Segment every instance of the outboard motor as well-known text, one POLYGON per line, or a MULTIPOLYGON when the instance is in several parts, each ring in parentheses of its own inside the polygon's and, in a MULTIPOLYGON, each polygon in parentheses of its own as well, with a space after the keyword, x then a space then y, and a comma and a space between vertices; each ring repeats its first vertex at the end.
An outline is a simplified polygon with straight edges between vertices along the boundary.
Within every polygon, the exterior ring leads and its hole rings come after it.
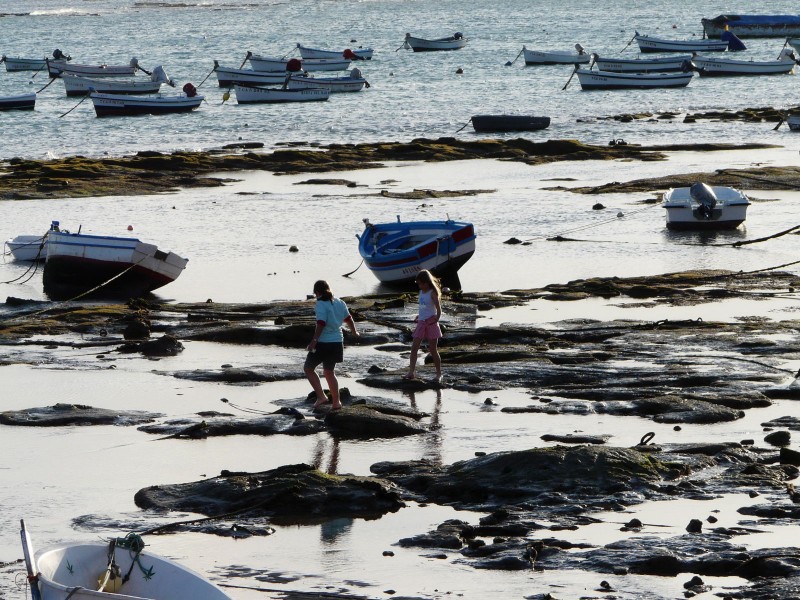
POLYGON ((712 188, 706 184, 701 182, 696 182, 690 188, 690 196, 698 205, 697 212, 700 217, 706 220, 710 220, 713 214, 713 210, 717 202, 717 198, 712 188))
POLYGON ((354 67, 350 72, 350 78, 355 79, 361 79, 362 77, 362 72, 356 67, 354 67))
POLYGON ((747 49, 746 45, 731 31, 726 29, 721 35, 720 40, 728 42, 728 51, 742 51, 747 49))
POLYGON ((576 43, 574 46, 579 55, 583 55, 585 54, 585 50, 583 46, 579 43, 576 43))
POLYGON ((454 39, 458 40, 463 39, 463 33, 459 32, 455 32, 457 33, 454 33, 453 38, 454 39))
POLYGON ((72 58, 64 54, 61 50, 57 48, 53 51, 52 55, 55 60, 67 60, 68 62, 72 58))
POLYGON ((135 56, 130 59, 129 66, 135 69, 137 69, 139 67, 138 60, 135 56))

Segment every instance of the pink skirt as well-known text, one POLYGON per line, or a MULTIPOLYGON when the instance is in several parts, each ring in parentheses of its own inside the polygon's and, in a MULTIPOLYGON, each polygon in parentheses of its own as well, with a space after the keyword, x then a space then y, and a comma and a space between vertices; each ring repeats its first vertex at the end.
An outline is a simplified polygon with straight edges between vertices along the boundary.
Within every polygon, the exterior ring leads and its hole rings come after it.
POLYGON ((413 339, 423 339, 427 340, 434 339, 439 339, 443 337, 441 329, 438 322, 434 322, 418 321, 415 329, 412 335, 413 339))

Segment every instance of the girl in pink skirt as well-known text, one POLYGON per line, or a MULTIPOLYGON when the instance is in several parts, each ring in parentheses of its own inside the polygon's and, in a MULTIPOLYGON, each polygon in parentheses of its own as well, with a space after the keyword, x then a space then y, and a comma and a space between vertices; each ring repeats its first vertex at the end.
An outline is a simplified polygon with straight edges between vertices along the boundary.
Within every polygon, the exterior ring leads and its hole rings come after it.
POLYGON ((415 371, 418 351, 423 340, 427 340, 429 353, 433 360, 436 374, 433 381, 440 384, 442 379, 441 360, 438 350, 438 340, 443 336, 439 323, 441 315, 441 306, 440 302, 441 292, 439 281, 427 270, 422 270, 417 274, 416 281, 419 287, 419 312, 415 319, 416 327, 413 333, 413 339, 408 373, 403 377, 407 379, 414 379, 416 375, 415 371))

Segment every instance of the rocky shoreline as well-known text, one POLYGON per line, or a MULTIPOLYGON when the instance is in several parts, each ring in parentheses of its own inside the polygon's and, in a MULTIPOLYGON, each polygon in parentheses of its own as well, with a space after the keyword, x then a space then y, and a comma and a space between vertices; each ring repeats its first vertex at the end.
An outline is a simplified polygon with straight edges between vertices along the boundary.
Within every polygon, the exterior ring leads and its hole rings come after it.
MULTIPOLYGON (((382 389, 396 393, 441 387, 487 394, 484 409, 512 416, 522 413, 568 414, 591 422, 594 415, 637 416, 643 422, 640 442, 631 446, 605 432, 553 431, 542 439, 556 444, 526 450, 485 453, 449 465, 425 461, 379 461, 371 466, 372 476, 330 474, 301 463, 258 473, 224 471, 199 481, 147 487, 135 492, 135 503, 142 509, 197 512, 208 518, 190 522, 166 522, 151 532, 192 531, 239 537, 271 534, 269 523, 341 517, 375 518, 411 503, 438 504, 485 514, 478 525, 450 519, 431 531, 413 531, 397 545, 447 557, 480 570, 581 570, 598 574, 598 592, 613 593, 603 576, 630 574, 684 576, 686 598, 710 590, 701 577, 741 577, 749 584, 713 593, 724 598, 794 598, 800 589, 800 550, 793 548, 747 549, 731 539, 764 531, 763 526, 793 527, 800 514, 800 494, 795 489, 800 453, 790 449, 792 431, 800 431, 800 419, 790 415, 766 423, 746 439, 719 439, 702 443, 681 443, 681 426, 735 421, 776 401, 800 399, 796 376, 782 365, 798 359, 797 320, 779 321, 753 316, 730 321, 602 321, 589 318, 558 323, 546 328, 522 325, 478 326, 480 312, 538 302, 578 302, 595 298, 631 300, 646 306, 689 306, 735 299, 772 300, 796 294, 800 278, 784 272, 699 271, 630 278, 599 278, 500 293, 451 293, 444 301, 444 382, 402 379, 402 372, 382 368, 380 355, 408 352, 410 296, 404 293, 347 298, 363 336, 346 341, 376 350, 355 360, 360 383, 376 391, 371 397, 343 394, 344 410, 312 412, 313 397, 284 398, 274 412, 243 417, 227 412, 207 412, 176 420, 157 413, 104 411, 85 405, 51 405, 0 413, 3 425, 60 427, 69 424, 114 424, 137 428, 147 435, 190 440, 229 435, 319 435, 366 439, 433 434, 432 416, 380 395, 382 389), (574 545, 557 534, 596 523, 598 511, 621 511, 644 502, 678 498, 721 499, 733 492, 764 500, 738 509, 746 526, 714 527, 714 517, 686 520, 686 534, 665 539, 643 537, 653 526, 632 520, 622 527, 619 541, 602 546, 574 545), (646 421, 673 425, 673 439, 654 439, 646 421), (503 400, 502 390, 526 390, 529 402, 510 404, 503 400)), ((124 304, 50 304, 9 298, 0 328, 0 345, 37 347, 36 362, 46 361, 46 349, 67 346, 95 350, 99 369, 122 353, 142 353, 155 359, 180 353, 185 341, 303 348, 314 327, 307 302, 159 304, 140 299, 124 304)), ((230 384, 250 384, 303 378, 296 364, 252 365, 206 369, 157 371, 166 377, 230 384)))

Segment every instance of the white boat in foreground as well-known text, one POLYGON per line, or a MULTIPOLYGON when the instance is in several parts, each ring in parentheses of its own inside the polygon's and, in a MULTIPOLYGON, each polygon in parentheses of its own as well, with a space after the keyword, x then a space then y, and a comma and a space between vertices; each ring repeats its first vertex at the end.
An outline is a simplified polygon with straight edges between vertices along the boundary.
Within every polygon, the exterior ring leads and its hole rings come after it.
POLYGON ((690 187, 672 188, 664 196, 662 205, 666 210, 666 228, 679 230, 694 229, 734 229, 745 221, 747 208, 751 203, 744 193, 733 188, 721 186, 709 186, 705 183, 697 182, 690 187))
POLYGON ((89 96, 93 103, 97 117, 115 116, 148 115, 156 115, 185 112, 189 112, 199 107, 205 97, 196 93, 196 89, 190 84, 184 84, 184 92, 194 90, 190 93, 166 95, 162 94, 147 96, 138 96, 127 94, 110 94, 91 92, 89 96))
POLYGON ((259 103, 283 103, 292 102, 327 101, 331 92, 330 88, 306 89, 290 89, 261 87, 236 84, 234 88, 238 104, 259 103))
POLYGON ((46 235, 19 235, 4 242, 4 246, 8 248, 7 253, 10 253, 13 258, 18 261, 44 261, 46 257, 46 235))
POLYGON ((615 58, 607 58, 594 54, 594 64, 599 70, 617 72, 634 72, 647 73, 680 71, 691 67, 692 54, 679 55, 675 55, 663 57, 627 59, 615 58))
POLYGON ((575 73, 578 77, 581 87, 585 90, 614 89, 649 89, 686 87, 693 77, 693 72, 669 73, 660 72, 652 73, 619 73, 610 71, 592 70, 581 68, 576 68, 575 73))
POLYGON ((700 39, 694 40, 679 40, 659 38, 646 35, 642 35, 636 32, 634 37, 642 53, 669 52, 701 52, 724 51, 728 50, 728 42, 723 40, 700 39))
POLYGON ((342 51, 327 50, 308 47, 298 43, 297 47, 303 59, 321 59, 319 58, 332 59, 347 58, 352 59, 353 57, 349 56, 348 52, 353 54, 356 60, 371 60, 373 56, 373 48, 368 48, 346 49, 342 51))
POLYGON ((231 600, 230 596, 202 575, 172 560, 146 550, 141 537, 131 534, 123 538, 110 539, 108 543, 94 542, 63 543, 44 548, 34 553, 29 535, 21 520, 21 539, 33 598, 40 600, 190 600, 231 600))
POLYGON ((122 94, 154 94, 160 91, 162 83, 175 87, 174 83, 167 75, 162 66, 158 66, 153 70, 149 80, 139 79, 128 79, 124 80, 116 77, 94 78, 62 73, 60 77, 64 83, 65 90, 67 96, 85 95, 91 91, 99 93, 122 94))
POLYGON ((572 64, 588 64, 592 55, 585 52, 584 48, 579 44, 575 44, 575 51, 551 51, 529 50, 524 44, 522 51, 524 59, 526 65, 549 65, 572 64))
POLYGON ((785 47, 777 60, 759 61, 696 56, 692 59, 692 63, 701 76, 748 76, 763 75, 786 74, 793 73, 795 66, 798 62, 793 50, 785 47))
POLYGON ((406 33, 404 42, 401 47, 411 49, 415 52, 442 51, 457 50, 462 49, 466 44, 468 40, 460 32, 456 32, 451 36, 433 39, 426 39, 413 36, 409 33, 406 33))

